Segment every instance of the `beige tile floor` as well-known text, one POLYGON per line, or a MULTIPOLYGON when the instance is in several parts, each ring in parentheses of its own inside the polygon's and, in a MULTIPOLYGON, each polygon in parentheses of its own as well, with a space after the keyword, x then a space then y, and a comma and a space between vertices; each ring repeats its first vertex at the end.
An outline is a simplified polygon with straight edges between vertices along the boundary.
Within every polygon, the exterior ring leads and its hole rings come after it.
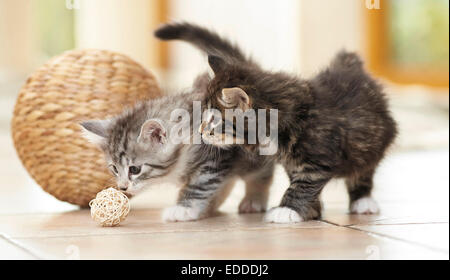
MULTIPOLYGON (((262 214, 238 215, 236 209, 243 192, 243 185, 239 182, 221 209, 220 215, 196 222, 178 223, 163 223, 160 219, 161 208, 173 204, 177 189, 172 186, 161 186, 150 190, 132 200, 132 210, 128 218, 119 227, 105 228, 97 226, 91 219, 88 210, 80 210, 71 205, 58 201, 41 190, 26 174, 16 156, 8 133, 3 131, 0 135, 0 216, 0 259, 212 259, 415 259, 449 259, 449 155, 448 148, 428 151, 393 153, 385 160, 376 177, 376 189, 374 195, 381 205, 382 214, 369 216, 347 215, 347 198, 341 181, 329 183, 323 195, 325 208, 322 220, 289 225, 268 224, 261 222, 262 214)), ((271 192, 270 206, 276 205, 288 183, 285 173, 279 167, 271 192)))

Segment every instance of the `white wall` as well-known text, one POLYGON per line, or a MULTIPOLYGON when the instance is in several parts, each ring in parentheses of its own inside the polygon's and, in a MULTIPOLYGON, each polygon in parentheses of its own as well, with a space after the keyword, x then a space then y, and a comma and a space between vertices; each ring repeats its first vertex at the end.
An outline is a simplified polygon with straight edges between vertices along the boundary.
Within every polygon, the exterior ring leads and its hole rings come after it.
MULTIPOLYGON (((280 69, 293 72, 305 77, 310 76, 327 65, 335 53, 344 48, 363 53, 362 42, 363 22, 362 13, 365 1, 359 0, 285 0, 281 1, 263 0, 239 0, 219 1, 197 0, 171 0, 170 20, 179 20, 189 21, 206 26, 217 31, 242 47, 246 53, 251 55, 265 67, 269 69, 280 69)), ((171 53, 171 64, 174 68, 171 77, 175 85, 188 86, 196 74, 207 67, 205 56, 197 50, 183 43, 170 43, 171 53)))
POLYGON ((365 6, 365 1, 361 0, 300 0, 300 9, 301 47, 301 63, 302 75, 309 76, 313 74, 328 64, 334 54, 343 48, 363 54, 362 38, 364 28, 363 13, 365 6))
POLYGON ((155 40, 152 35, 156 20, 155 1, 139 0, 79 0, 80 4, 79 10, 76 10, 76 48, 97 48, 106 49, 123 53, 133 58, 146 67, 150 68, 155 65, 155 57, 156 49, 155 40))
MULTIPOLYGON (((235 0, 221 1, 199 0, 171 0, 170 20, 181 21, 188 21, 202 25, 215 30, 232 41, 238 43, 246 53, 251 55, 264 66, 270 69, 282 69, 290 71, 300 71, 300 52, 301 46, 299 40, 300 31, 299 12, 299 0, 293 0, 276 1, 270 0, 235 0)), ((183 86, 188 86, 197 73, 207 68, 206 58, 196 49, 183 43, 170 43, 171 56, 171 64, 174 68, 175 75, 173 80, 183 86)))
POLYGON ((26 75, 35 67, 36 57, 36 53, 34 48, 31 21, 32 23, 32 6, 30 0, 17 0, 13 1, 7 0, 0 0, 0 82, 12 79, 26 75))
MULTIPOLYGON (((340 49, 345 48, 362 52, 361 41, 363 26, 361 13, 365 1, 359 0, 234 0, 222 1, 200 0, 170 0, 170 20, 181 20, 190 21, 212 28, 240 45, 246 53, 251 55, 265 67, 269 69, 281 69, 294 72, 304 76, 309 76, 326 65, 334 54, 340 49)), ((138 0, 80 0, 80 9, 76 11, 76 47, 81 48, 102 48, 123 52, 157 73, 159 69, 155 69, 156 49, 156 41, 151 34, 156 24, 156 1, 138 0)), ((34 57, 30 24, 31 13, 29 0, 0 0, 0 37, 9 39, 0 43, 0 73, 4 68, 11 74, 15 67, 27 73, 34 57)), ((207 68, 205 56, 187 44, 171 42, 169 46, 171 54, 171 78, 161 83, 168 88, 188 87, 196 75, 207 68)))

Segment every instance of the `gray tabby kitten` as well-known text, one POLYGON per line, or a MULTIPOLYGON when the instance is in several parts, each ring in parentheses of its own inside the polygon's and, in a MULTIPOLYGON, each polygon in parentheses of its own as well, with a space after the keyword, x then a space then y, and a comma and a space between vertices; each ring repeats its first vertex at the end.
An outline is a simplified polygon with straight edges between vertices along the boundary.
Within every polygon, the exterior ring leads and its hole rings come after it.
POLYGON ((246 194, 239 206, 239 213, 261 212, 265 210, 268 197, 268 189, 272 180, 274 164, 259 156, 247 157, 238 148, 226 150, 221 150, 213 146, 202 144, 198 145, 177 143, 171 142, 171 131, 176 126, 192 130, 192 122, 171 121, 171 112, 176 109, 183 109, 188 111, 192 120, 193 101, 204 99, 205 85, 210 78, 205 74, 198 78, 194 86, 194 93, 186 93, 163 97, 142 103, 116 117, 105 120, 92 120, 81 123, 87 139, 102 149, 111 172, 116 176, 119 189, 133 196, 146 187, 163 182, 171 181, 182 187, 176 205, 165 210, 162 217, 166 221, 184 221, 195 220, 206 217, 220 206, 237 178, 242 178, 246 184, 246 194))

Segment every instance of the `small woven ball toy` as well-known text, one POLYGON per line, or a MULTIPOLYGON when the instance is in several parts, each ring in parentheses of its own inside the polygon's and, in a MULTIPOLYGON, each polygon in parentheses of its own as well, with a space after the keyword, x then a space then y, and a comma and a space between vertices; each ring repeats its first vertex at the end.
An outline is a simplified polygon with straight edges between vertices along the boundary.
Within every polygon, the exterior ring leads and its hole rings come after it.
POLYGON ((94 199, 89 202, 89 206, 91 207, 91 216, 95 221, 99 223, 103 226, 116 226, 126 218, 130 210, 130 205, 129 200, 127 196, 121 192, 111 187, 99 192, 94 199))

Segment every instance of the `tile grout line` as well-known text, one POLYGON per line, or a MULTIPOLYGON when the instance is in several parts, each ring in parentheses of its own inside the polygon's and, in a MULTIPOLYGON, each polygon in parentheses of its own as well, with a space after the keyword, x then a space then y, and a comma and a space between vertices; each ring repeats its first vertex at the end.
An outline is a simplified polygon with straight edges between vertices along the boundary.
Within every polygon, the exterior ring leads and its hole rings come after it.
MULTIPOLYGON (((428 249, 428 250, 437 251, 440 253, 448 254, 448 251, 428 245, 407 240, 388 235, 373 232, 356 228, 353 226, 364 225, 362 224, 356 224, 342 225, 326 220, 317 220, 323 223, 342 228, 346 228, 351 230, 355 230, 369 234, 375 236, 389 239, 406 243, 410 245, 414 245, 428 249)), ((167 231, 143 232, 116 233, 104 234, 80 234, 66 235, 44 236, 14 237, 14 239, 31 239, 35 238, 40 239, 51 238, 74 237, 106 236, 130 235, 141 234, 159 234, 174 233, 185 232, 187 231, 173 230, 167 231)), ((38 259, 43 259, 40 255, 32 252, 32 251, 16 241, 5 235, 0 232, 0 237, 9 243, 17 247, 38 259)), ((263 228, 254 227, 250 228, 236 228, 227 230, 225 231, 240 230, 247 230, 254 231, 258 230, 289 229, 316 229, 322 227, 309 227, 305 228, 287 227, 277 227, 263 228)), ((223 229, 219 230, 192 230, 192 229, 187 232, 212 232, 223 231, 223 229)), ((448 222, 438 222, 437 223, 445 224, 448 222)))
POLYGON ((390 226, 413 225, 434 225, 445 224, 449 224, 449 222, 412 222, 394 223, 378 223, 376 220, 375 222, 365 223, 358 223, 346 225, 347 226, 390 226))
POLYGON ((321 219, 318 221, 324 222, 324 223, 339 227, 345 227, 345 226, 335 223, 332 222, 327 220, 321 219))
POLYGON ((449 222, 448 221, 432 222, 409 222, 389 223, 379 223, 388 220, 392 220, 389 218, 385 219, 376 220, 364 223, 365 222, 359 223, 352 223, 341 225, 343 224, 334 223, 330 221, 326 220, 318 220, 329 224, 341 227, 366 226, 366 225, 375 226, 385 226, 406 225, 424 225, 445 224, 449 224, 449 222))
POLYGON ((38 260, 42 260, 43 258, 39 256, 40 255, 36 253, 24 246, 18 242, 13 240, 2 233, 0 233, 0 239, 10 244, 16 248, 23 251, 28 254, 34 258, 38 260))
POLYGON ((201 229, 177 230, 155 231, 151 232, 145 231, 134 232, 114 233, 92 234, 88 233, 80 234, 59 235, 39 236, 17 236, 12 238, 17 239, 22 239, 20 240, 29 239, 35 239, 58 238, 62 238, 66 237, 70 238, 83 237, 116 236, 122 236, 141 235, 162 234, 193 233, 203 233, 212 232, 210 233, 219 232, 232 232, 236 230, 247 231, 276 230, 311 230, 322 229, 325 227, 278 227, 264 228, 252 227, 248 228, 242 227, 237 228, 229 229, 219 229, 207 230, 201 229))
MULTIPOLYGON (((7 213, 9 212, 0 213, 0 218, 4 217, 13 216, 28 216, 32 215, 41 216, 50 216, 64 214, 82 212, 80 211, 85 211, 90 213, 90 209, 88 208, 81 208, 77 209, 72 209, 54 212, 48 212, 44 211, 38 212, 25 212, 7 213)), ((162 210, 164 208, 137 208, 139 209, 134 209, 133 212, 153 211, 157 211, 158 212, 162 210)), ((226 213, 228 212, 223 212, 226 213)))
POLYGON ((421 243, 416 242, 407 240, 389 235, 374 232, 357 228, 353 227, 358 225, 359 224, 349 225, 340 225, 329 221, 323 220, 326 223, 340 227, 358 231, 369 234, 375 236, 389 239, 398 241, 412 245, 418 246, 433 251, 437 251, 441 253, 449 254, 449 252, 443 249, 438 248, 421 243))
POLYGON ((440 253, 449 254, 449 252, 444 249, 439 248, 421 243, 413 241, 411 241, 385 234, 372 232, 370 231, 352 227, 347 227, 347 228, 355 230, 369 234, 380 237, 394 240, 403 242, 411 245, 415 245, 432 251, 436 251, 440 253))

